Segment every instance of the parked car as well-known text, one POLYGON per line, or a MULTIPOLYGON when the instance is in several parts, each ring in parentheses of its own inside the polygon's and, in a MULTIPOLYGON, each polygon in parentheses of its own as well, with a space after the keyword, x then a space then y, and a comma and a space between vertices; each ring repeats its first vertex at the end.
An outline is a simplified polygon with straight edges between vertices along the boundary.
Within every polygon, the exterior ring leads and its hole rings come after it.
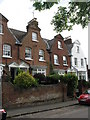
POLYGON ((0 120, 6 120, 7 113, 4 109, 0 109, 0 120))
POLYGON ((78 102, 81 104, 89 104, 90 106, 90 89, 88 89, 80 95, 78 99, 78 102))

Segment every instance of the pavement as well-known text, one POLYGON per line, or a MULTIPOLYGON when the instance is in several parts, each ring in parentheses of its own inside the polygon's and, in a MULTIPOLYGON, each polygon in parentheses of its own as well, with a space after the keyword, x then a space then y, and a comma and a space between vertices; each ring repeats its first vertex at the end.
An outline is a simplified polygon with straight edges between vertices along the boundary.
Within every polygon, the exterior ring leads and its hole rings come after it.
POLYGON ((75 99, 73 100, 71 100, 63 102, 50 103, 38 105, 30 106, 25 107, 17 108, 8 109, 7 112, 7 118, 10 118, 24 115, 29 114, 31 114, 41 112, 47 111, 55 109, 57 109, 70 106, 77 105, 78 103, 79 102, 75 99))

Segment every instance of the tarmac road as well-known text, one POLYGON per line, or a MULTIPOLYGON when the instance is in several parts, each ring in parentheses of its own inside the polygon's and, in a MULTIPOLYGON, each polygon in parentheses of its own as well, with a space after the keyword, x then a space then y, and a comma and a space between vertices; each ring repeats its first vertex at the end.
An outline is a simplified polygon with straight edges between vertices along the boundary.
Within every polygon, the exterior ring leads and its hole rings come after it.
POLYGON ((41 112, 36 113, 32 114, 22 115, 23 116, 13 117, 16 118, 88 118, 89 110, 89 106, 83 105, 73 105, 75 106, 70 106, 62 108, 52 110, 41 112))

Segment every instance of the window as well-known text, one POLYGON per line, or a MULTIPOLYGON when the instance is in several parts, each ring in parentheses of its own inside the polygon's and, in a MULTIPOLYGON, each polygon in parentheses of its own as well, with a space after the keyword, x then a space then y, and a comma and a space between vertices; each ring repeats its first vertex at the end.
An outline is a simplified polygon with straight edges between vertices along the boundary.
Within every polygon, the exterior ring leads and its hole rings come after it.
POLYGON ((33 69, 32 74, 33 76, 38 73, 44 74, 46 77, 46 69, 35 68, 37 69, 33 69))
POLYGON ((58 41, 58 49, 62 49, 62 45, 60 41, 58 41))
POLYGON ((4 44, 3 47, 3 56, 6 57, 11 57, 11 46, 7 44, 4 44))
POLYGON ((81 59, 81 66, 83 67, 84 66, 83 59, 81 59))
POLYGON ((79 47, 78 45, 76 49, 77 53, 79 53, 79 47))
POLYGON ((32 57, 31 52, 31 48, 27 48, 29 47, 25 48, 25 58, 27 59, 31 59, 32 57))
POLYGON ((32 41, 37 41, 37 33, 33 32, 32 33, 32 41))
POLYGON ((59 60, 58 55, 54 55, 54 64, 59 65, 59 60))
POLYGON ((77 58, 74 58, 74 59, 75 66, 79 65, 77 63, 77 58))
POLYGON ((67 60, 66 56, 63 56, 63 65, 67 65, 67 60))
POLYGON ((44 51, 43 50, 39 50, 39 61, 44 61, 44 51))
POLYGON ((4 25, 0 24, 0 33, 3 33, 3 26, 4 25))

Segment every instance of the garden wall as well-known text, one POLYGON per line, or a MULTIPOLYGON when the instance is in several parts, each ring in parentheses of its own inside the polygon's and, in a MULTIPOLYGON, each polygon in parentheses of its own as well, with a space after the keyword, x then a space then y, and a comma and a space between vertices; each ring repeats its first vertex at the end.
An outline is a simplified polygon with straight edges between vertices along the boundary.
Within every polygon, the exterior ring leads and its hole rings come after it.
POLYGON ((34 105, 38 103, 42 103, 42 102, 54 100, 58 99, 60 101, 66 100, 67 98, 67 88, 65 85, 63 88, 63 85, 59 83, 58 84, 50 85, 43 85, 36 87, 28 89, 24 89, 24 90, 17 89, 9 82, 3 82, 2 84, 3 88, 2 86, 3 90, 2 91, 3 104, 3 108, 19 107, 24 106, 31 105, 35 104, 34 105))

